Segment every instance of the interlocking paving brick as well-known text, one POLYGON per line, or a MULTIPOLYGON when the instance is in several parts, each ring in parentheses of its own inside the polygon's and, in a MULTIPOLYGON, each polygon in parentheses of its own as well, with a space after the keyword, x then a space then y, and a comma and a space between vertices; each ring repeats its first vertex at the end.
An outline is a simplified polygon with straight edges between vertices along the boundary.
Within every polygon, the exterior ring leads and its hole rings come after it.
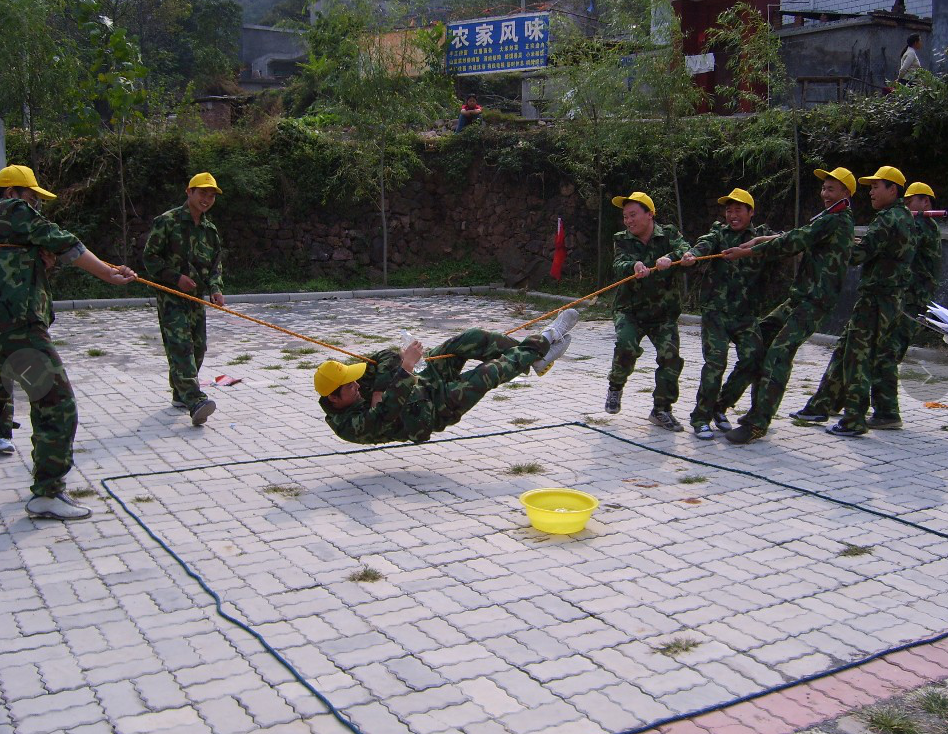
MULTIPOLYGON (((713 704, 938 632, 948 623, 948 543, 932 535, 720 469, 701 468, 713 481, 685 488, 678 480, 695 470, 688 458, 744 469, 945 530, 941 418, 906 395, 907 429, 854 442, 813 440, 812 430, 776 421, 768 438, 744 450, 657 431, 645 422, 648 396, 634 396, 653 382, 647 354, 630 382, 628 405, 607 430, 676 455, 664 457, 576 426, 362 453, 356 466, 346 455, 227 466, 237 458, 334 452, 344 447, 328 433, 305 380, 258 371, 294 342, 212 317, 208 369, 248 350, 258 358, 240 368, 244 383, 215 393, 219 412, 207 429, 193 432, 179 412, 167 408, 162 352, 132 341, 116 342, 110 362, 83 360, 82 338, 106 331, 117 314, 97 311, 82 319, 66 312, 53 328, 71 330, 65 356, 84 410, 73 487, 96 486, 99 478, 131 471, 223 464, 172 475, 140 476, 110 483, 125 500, 147 493, 157 501, 130 505, 223 596, 225 608, 246 619, 316 686, 372 731, 443 731, 516 732, 616 731, 687 710, 697 701, 713 704), (579 486, 603 500, 586 531, 570 538, 547 537, 528 528, 515 497, 538 480, 505 474, 512 463, 541 462, 549 486, 579 486), (681 634, 702 644, 672 659, 655 647, 681 634), (387 577, 376 584, 356 584, 346 577, 366 564, 387 577), (415 695, 434 706, 397 715, 388 704, 415 695), (262 492, 269 484, 296 484, 304 494, 289 500, 262 492), (870 556, 838 558, 844 542, 875 546, 870 556), (428 700, 432 691, 454 691, 447 701, 428 700), (479 710, 501 714, 497 720, 477 720, 479 710), (600 720, 582 710, 597 701, 600 720), (458 712, 454 721, 441 721, 439 711, 458 712), (590 669, 572 670, 579 657, 590 669)), ((68 526, 23 520, 26 467, 0 465, 0 589, 0 691, 15 717, 22 703, 62 695, 77 731, 216 731, 192 704, 246 729, 332 732, 339 728, 313 696, 251 638, 216 617, 208 597, 111 502, 94 497, 95 518, 68 526)), ((589 383, 589 367, 611 358, 611 324, 583 321, 571 351, 594 358, 583 365, 568 356, 542 381, 524 377, 533 390, 504 391, 507 402, 484 401, 448 437, 509 428, 513 415, 554 422, 601 411, 601 393, 574 387, 589 383)), ((343 327, 387 334, 405 314, 423 313, 430 343, 472 322, 510 324, 504 304, 447 297, 295 305, 286 311, 239 304, 239 308, 305 331, 316 316, 329 336, 346 336, 343 327)), ((899 665, 845 678, 789 702, 800 710, 861 702, 907 686, 948 665, 948 651, 931 647, 899 665)), ((817 379, 829 352, 820 346, 803 345, 785 403, 802 404, 805 378, 817 379)), ((698 329, 683 326, 683 397, 693 390, 701 360, 698 329)), ((153 309, 121 312, 128 333, 157 335, 153 309)), ((723 715, 718 734, 778 729, 723 715)), ((11 722, 18 732, 56 724, 31 713, 11 722)))

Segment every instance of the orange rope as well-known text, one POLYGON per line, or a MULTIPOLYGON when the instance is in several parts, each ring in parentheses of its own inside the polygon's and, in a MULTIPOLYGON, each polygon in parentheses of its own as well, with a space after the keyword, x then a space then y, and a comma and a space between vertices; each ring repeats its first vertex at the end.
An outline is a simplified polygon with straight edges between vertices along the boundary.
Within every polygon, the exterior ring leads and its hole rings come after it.
MULTIPOLYGON (((245 319, 259 325, 264 326, 308 342, 336 351, 372 364, 378 364, 375 360, 346 350, 279 326, 215 304, 202 299, 136 276, 135 281, 165 292, 218 310, 233 316, 245 319)), ((107 266, 115 268, 115 266, 103 261, 107 266)))
MULTIPOLYGON (((618 281, 546 313, 505 332, 508 335, 532 325, 549 317, 619 286, 638 277, 637 275, 632 275, 618 281)), ((702 256, 695 258, 696 262, 719 258, 724 256, 722 252, 714 255, 702 256)), ((430 357, 425 357, 425 361, 432 361, 457 356, 452 354, 446 355, 438 355, 430 357)), ((681 260, 671 262, 671 265, 681 265, 681 260)), ((647 269, 650 273, 658 268, 654 266, 647 269)))
MULTIPOLYGON (((308 342, 336 351, 372 364, 378 364, 375 360, 346 350, 270 323, 215 304, 202 299, 136 276, 135 280, 145 285, 226 313, 281 332, 308 342)), ((637 275, 631 275, 524 323, 505 332, 508 335, 544 320, 578 304, 602 294, 638 277, 637 275)), ((425 357, 426 362, 455 357, 454 353, 425 357)), ((701 256, 694 259, 698 262, 723 257, 723 252, 713 255, 701 256)), ((0 247, 18 247, 18 245, 0 244, 0 247)), ((671 262, 671 266, 680 265, 682 260, 671 262)), ((657 266, 648 268, 648 272, 656 271, 657 266)), ((118 267, 103 261, 105 265, 114 268, 118 267)))
MULTIPOLYGON (((136 276, 136 281, 148 286, 162 291, 200 304, 272 329, 308 342, 336 351, 375 365, 376 361, 366 357, 276 325, 218 305, 188 294, 136 276)), ((0 244, 0 247, 20 247, 20 245, 0 244)), ((116 269, 118 267, 102 260, 106 266, 116 269)))

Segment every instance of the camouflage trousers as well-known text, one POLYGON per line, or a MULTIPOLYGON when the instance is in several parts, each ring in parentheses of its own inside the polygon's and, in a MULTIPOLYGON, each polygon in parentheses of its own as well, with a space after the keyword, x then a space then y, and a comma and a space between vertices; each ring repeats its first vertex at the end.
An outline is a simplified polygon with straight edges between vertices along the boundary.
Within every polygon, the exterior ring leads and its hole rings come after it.
POLYGON ((926 312, 927 302, 923 304, 913 303, 905 305, 902 312, 896 319, 896 323, 890 334, 888 347, 877 355, 875 367, 873 372, 870 401, 875 416, 882 418, 900 418, 900 411, 898 397, 898 387, 899 381, 898 368, 904 358, 908 348, 922 327, 919 323, 908 316, 926 312))
POLYGON ((610 389, 622 389, 633 371, 637 360, 643 353, 640 343, 643 337, 648 337, 656 351, 655 388, 653 392, 653 402, 655 410, 669 410, 679 397, 679 378, 685 362, 679 355, 680 341, 677 320, 657 322, 638 321, 631 312, 619 311, 614 314, 616 342, 612 364, 608 377, 610 389))
POLYGON ((177 297, 158 293, 157 300, 159 321, 164 348, 169 365, 169 381, 172 391, 172 398, 185 404, 189 409, 208 397, 200 388, 199 373, 206 351, 206 311, 204 306, 177 297))
POLYGON ((737 318, 729 317, 717 312, 703 312, 701 324, 702 350, 704 363, 701 372, 695 407, 690 416, 692 427, 710 423, 714 412, 723 412, 735 405, 746 387, 735 394, 738 382, 729 380, 726 391, 722 391, 722 382, 727 365, 730 342, 735 344, 738 360, 731 373, 745 372, 753 375, 759 368, 764 351, 763 342, 757 321, 753 316, 737 318))
POLYGON ((73 443, 78 424, 78 416, 74 394, 61 360, 44 325, 32 324, 28 326, 0 333, 0 376, 2 380, 2 412, 9 417, 10 424, 5 424, 5 431, 12 426, 12 398, 13 384, 17 383, 27 394, 31 405, 33 481, 31 491, 38 496, 52 496, 64 490, 65 484, 64 478, 73 466, 73 443))
POLYGON ((14 408, 12 396, 0 381, 0 438, 7 439, 12 439, 15 425, 14 420, 14 408))
POLYGON ((722 392, 739 397, 749 384, 754 383, 751 409, 739 419, 739 423, 766 430, 772 421, 783 399, 793 366, 793 360, 800 346, 815 332, 826 315, 825 309, 811 302, 787 300, 758 322, 765 351, 762 359, 755 367, 739 372, 735 369, 722 392))
POLYGON ((420 382, 432 386, 432 392, 442 396, 434 405, 435 423, 434 432, 456 423, 491 390, 528 371, 531 365, 547 353, 551 345, 541 336, 529 336, 522 342, 500 333, 474 328, 442 343, 427 355, 454 354, 451 358, 426 362, 426 368, 419 374, 420 382), (468 359, 482 362, 472 369, 462 372, 468 359))
POLYGON ((806 412, 824 414, 844 410, 840 423, 846 428, 867 429, 866 418, 870 402, 872 382, 877 360, 895 361, 892 333, 901 312, 901 294, 860 294, 854 306, 852 315, 838 342, 815 395, 810 398, 805 408, 806 412))

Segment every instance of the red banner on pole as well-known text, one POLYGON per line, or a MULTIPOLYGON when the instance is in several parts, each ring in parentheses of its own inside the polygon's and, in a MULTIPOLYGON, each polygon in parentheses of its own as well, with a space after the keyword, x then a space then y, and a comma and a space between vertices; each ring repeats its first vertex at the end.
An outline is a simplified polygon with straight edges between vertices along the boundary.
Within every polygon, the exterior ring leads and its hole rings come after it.
POLYGON ((565 262, 567 253, 565 243, 565 228, 563 224, 562 218, 558 218, 557 232, 555 239, 555 247, 551 269, 550 276, 557 280, 561 278, 563 265, 565 262))

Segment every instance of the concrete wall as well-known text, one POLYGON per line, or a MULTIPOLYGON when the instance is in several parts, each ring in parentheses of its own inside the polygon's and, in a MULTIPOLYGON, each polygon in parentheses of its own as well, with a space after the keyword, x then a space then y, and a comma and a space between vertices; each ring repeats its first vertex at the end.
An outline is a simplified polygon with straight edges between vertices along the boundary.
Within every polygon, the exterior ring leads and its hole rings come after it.
MULTIPOLYGON (((800 86, 795 81, 802 76, 842 76, 848 78, 845 88, 849 93, 868 94, 877 93, 896 76, 899 61, 908 36, 916 32, 922 37, 923 47, 920 57, 923 67, 931 69, 930 39, 931 21, 893 17, 863 16, 855 19, 786 27, 775 32, 782 42, 782 54, 793 87, 794 101, 800 103, 800 86)), ((808 103, 836 100, 835 86, 811 86, 807 93, 808 103)))
POLYGON ((274 28, 265 26, 244 25, 241 29, 239 58, 246 77, 267 79, 275 76, 271 67, 272 61, 305 61, 308 52, 305 39, 301 31, 274 28))

